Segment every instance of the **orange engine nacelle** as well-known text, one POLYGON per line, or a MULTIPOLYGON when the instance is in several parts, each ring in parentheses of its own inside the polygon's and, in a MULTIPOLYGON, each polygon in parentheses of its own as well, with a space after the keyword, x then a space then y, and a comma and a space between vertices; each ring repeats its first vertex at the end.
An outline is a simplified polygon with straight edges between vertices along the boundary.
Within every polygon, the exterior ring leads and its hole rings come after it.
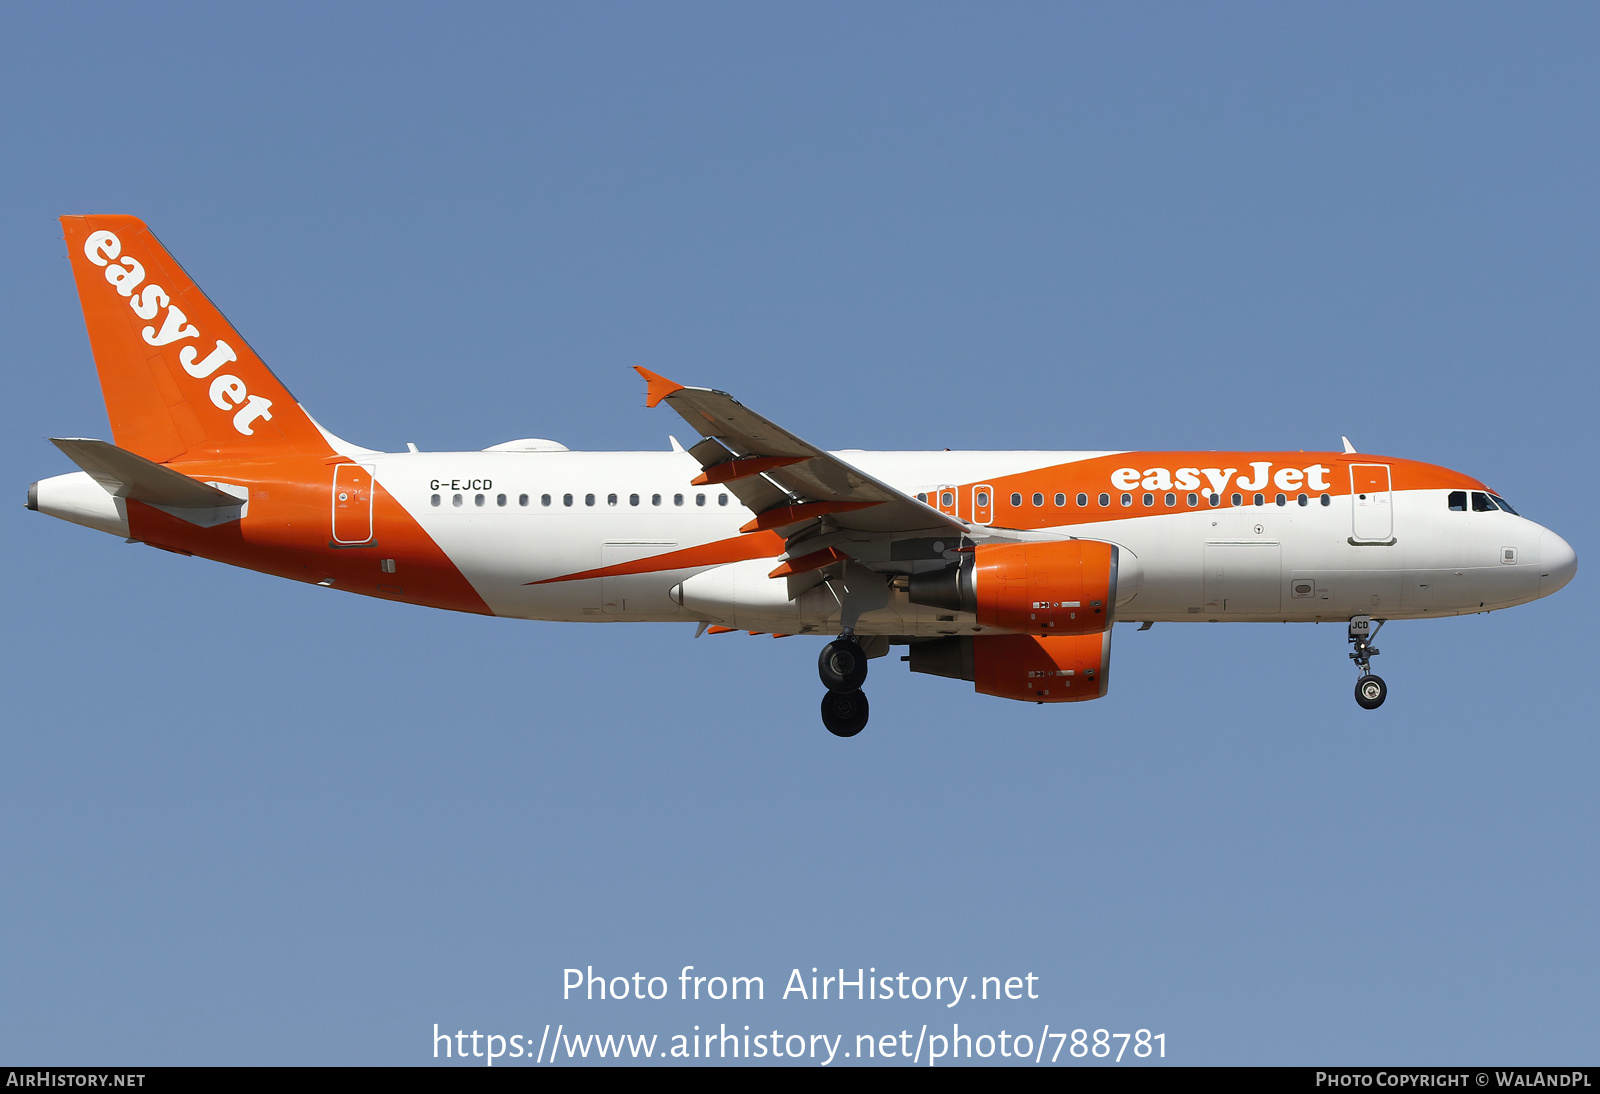
POLYGON ((946 638, 912 644, 909 667, 914 671, 973 681, 976 692, 1011 699, 1041 703, 1086 701, 1104 696, 1107 692, 1111 633, 1109 629, 1100 634, 1060 636, 1002 635, 946 638))
POLYGON ((1014 632, 1043 635, 1095 635, 1109 628, 1116 599, 1118 548, 1113 544, 1090 540, 977 545, 962 561, 941 571, 912 575, 908 596, 914 603, 970 613, 983 625, 1014 632))

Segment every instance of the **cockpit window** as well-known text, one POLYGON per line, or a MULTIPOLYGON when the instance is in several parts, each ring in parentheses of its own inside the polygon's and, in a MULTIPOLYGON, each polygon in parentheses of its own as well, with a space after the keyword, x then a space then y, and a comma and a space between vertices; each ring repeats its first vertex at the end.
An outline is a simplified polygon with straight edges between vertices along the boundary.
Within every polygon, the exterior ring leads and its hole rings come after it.
POLYGON ((1472 500, 1472 508, 1474 512, 1486 512, 1495 511, 1497 507, 1487 494, 1483 492, 1475 491, 1471 494, 1472 500))
POLYGON ((1451 491, 1448 497, 1449 510, 1456 512, 1465 512, 1467 508, 1467 491, 1451 491))
POLYGON ((1504 499, 1497 495, 1490 494, 1490 497, 1501 509, 1513 515, 1519 515, 1516 510, 1509 505, 1504 499))

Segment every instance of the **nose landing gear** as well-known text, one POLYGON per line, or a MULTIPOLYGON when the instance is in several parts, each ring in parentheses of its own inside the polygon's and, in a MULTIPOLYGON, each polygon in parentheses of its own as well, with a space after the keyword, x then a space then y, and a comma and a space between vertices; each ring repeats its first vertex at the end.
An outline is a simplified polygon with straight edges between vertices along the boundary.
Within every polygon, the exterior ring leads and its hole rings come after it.
POLYGON ((868 661, 866 653, 848 629, 841 637, 825 646, 819 657, 818 668, 821 681, 828 689, 821 702, 821 716, 825 727, 837 737, 853 737, 867 725, 870 704, 861 689, 867 675, 868 661))
POLYGON ((1381 653, 1372 643, 1385 621, 1379 619, 1376 626, 1371 626, 1371 616, 1355 616, 1349 621, 1348 640, 1355 648, 1348 656, 1354 661, 1360 675, 1355 686, 1355 699, 1363 709, 1373 710, 1382 705, 1387 695, 1387 686, 1380 676, 1370 673, 1370 658, 1381 653))

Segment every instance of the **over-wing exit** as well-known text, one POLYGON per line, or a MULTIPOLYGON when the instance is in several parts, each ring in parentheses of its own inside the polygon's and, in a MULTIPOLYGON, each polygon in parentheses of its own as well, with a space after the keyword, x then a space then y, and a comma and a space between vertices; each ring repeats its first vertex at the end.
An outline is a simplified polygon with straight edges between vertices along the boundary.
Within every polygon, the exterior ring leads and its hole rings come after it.
POLYGON ((1477 479, 1436 465, 1357 452, 1347 440, 1340 452, 825 452, 719 391, 683 386, 642 368, 648 406, 668 405, 698 436, 668 452, 574 452, 550 440, 520 439, 471 453, 381 452, 347 443, 316 424, 137 217, 98 215, 61 218, 113 438, 52 440, 81 470, 30 485, 28 508, 130 540, 339 590, 444 609, 538 620, 687 622, 712 633, 828 637, 818 660, 824 725, 842 738, 859 733, 869 718, 863 686, 870 662, 903 645, 911 671, 969 681, 979 693, 1038 703, 1082 702, 1108 694, 1113 622, 1342 621, 1361 707, 1378 708, 1387 686, 1370 668, 1384 622, 1492 611, 1550 595, 1574 576, 1574 550, 1477 479))

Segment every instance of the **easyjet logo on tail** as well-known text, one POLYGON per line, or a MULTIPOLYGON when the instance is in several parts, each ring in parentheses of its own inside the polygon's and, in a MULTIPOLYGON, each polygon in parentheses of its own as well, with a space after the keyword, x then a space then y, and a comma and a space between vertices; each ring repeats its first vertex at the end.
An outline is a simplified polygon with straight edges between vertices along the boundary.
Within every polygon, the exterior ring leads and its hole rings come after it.
POLYGON ((1143 489, 1157 491, 1199 489, 1203 476, 1210 488, 1210 493, 1219 494, 1227 491, 1231 480, 1234 488, 1246 492, 1261 491, 1270 482, 1282 491, 1309 490, 1323 492, 1332 488, 1327 478, 1331 468, 1319 463, 1303 467, 1285 466, 1273 471, 1272 461, 1250 461, 1251 474, 1234 476, 1238 468, 1210 468, 1180 467, 1174 472, 1164 468, 1139 469, 1128 467, 1117 469, 1110 476, 1111 484, 1119 490, 1143 489))
MULTIPOLYGON (((121 240, 112 232, 100 230, 88 235, 83 250, 90 262, 105 269, 105 279, 125 299, 139 319, 154 321, 163 308, 166 312, 159 323, 143 327, 142 336, 146 343, 157 348, 202 336, 180 308, 172 304, 169 294, 159 284, 145 284, 146 269, 135 257, 123 256, 121 240)), ((238 376, 217 371, 238 357, 225 341, 217 340, 213 349, 202 359, 197 345, 181 346, 178 360, 187 374, 199 380, 210 378, 209 395, 211 403, 223 412, 233 411, 232 424, 241 435, 253 436, 252 422, 272 419, 270 399, 248 393, 246 384, 238 376)))

